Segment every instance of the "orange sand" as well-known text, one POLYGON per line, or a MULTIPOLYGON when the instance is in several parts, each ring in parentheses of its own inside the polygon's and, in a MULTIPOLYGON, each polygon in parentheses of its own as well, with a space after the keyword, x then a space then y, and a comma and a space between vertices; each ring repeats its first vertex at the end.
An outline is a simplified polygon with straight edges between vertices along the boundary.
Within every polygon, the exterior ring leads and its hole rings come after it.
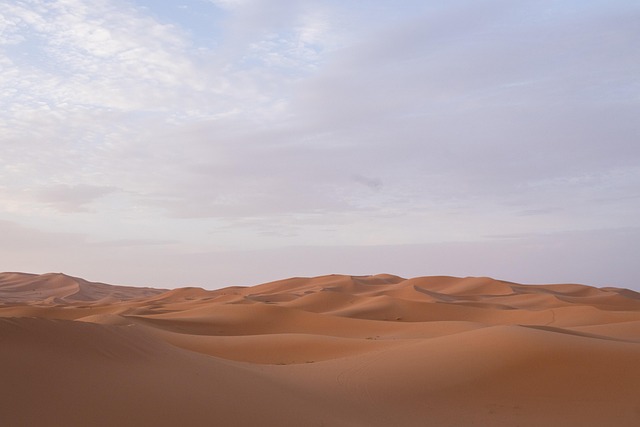
POLYGON ((170 290, 113 286, 57 274, 0 273, 0 425, 5 426, 346 426, 640 426, 640 294, 629 290, 578 285, 524 285, 484 278, 424 277, 408 279, 390 275, 359 277, 332 275, 313 278, 294 278, 251 287, 236 287, 210 291, 197 288, 170 290))

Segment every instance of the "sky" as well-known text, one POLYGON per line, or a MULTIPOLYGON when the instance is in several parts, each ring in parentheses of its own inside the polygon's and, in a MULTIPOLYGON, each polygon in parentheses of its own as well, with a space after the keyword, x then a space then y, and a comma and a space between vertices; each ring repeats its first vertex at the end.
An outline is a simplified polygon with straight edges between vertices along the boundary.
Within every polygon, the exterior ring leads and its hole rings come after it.
POLYGON ((523 283, 572 283, 640 289, 640 3, 636 0, 545 0, 361 1, 339 0, 0 0, 0 271, 61 272, 106 283, 162 287, 251 285, 294 276, 389 273, 407 277, 434 275, 485 276, 523 283))

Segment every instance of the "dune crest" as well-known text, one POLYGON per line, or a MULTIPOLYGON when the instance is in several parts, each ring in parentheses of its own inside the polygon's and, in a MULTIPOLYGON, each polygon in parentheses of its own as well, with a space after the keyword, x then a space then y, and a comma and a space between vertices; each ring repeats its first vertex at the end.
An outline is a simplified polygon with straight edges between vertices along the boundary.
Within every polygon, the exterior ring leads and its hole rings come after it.
POLYGON ((627 289, 591 287, 577 284, 526 285, 480 277, 461 278, 438 276, 406 279, 388 274, 368 276, 333 275, 293 278, 247 287, 231 287, 215 290, 188 288, 171 290, 114 286, 59 274, 0 273, 0 399, 5 406, 3 422, 7 425, 53 426, 230 425, 313 426, 538 425, 597 426, 637 426, 640 421, 640 294, 627 289))
POLYGON ((116 286, 102 283, 93 282, 59 273, 49 273, 40 275, 24 273, 0 273, 0 303, 36 303, 56 305, 63 305, 76 302, 116 302, 148 297, 163 293, 167 290, 138 287, 116 286))

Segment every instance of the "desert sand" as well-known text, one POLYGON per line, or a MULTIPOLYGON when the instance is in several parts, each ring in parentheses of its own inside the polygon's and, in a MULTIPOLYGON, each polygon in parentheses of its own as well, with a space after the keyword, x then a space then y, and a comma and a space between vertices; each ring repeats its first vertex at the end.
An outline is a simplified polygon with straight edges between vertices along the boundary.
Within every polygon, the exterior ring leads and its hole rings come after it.
POLYGON ((299 426, 640 426, 640 294, 627 289, 590 287, 576 284, 524 285, 486 278, 424 277, 406 279, 392 275, 356 276, 331 275, 312 278, 295 278, 249 287, 233 287, 209 291, 195 287, 170 290, 114 286, 59 274, 0 273, 0 426, 299 426))

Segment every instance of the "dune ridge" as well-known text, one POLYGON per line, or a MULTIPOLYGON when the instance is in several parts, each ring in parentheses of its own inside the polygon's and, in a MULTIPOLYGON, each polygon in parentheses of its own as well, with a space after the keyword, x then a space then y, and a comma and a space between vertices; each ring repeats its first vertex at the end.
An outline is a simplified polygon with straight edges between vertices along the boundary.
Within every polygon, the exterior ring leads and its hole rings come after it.
POLYGON ((40 275, 34 274, 9 272, 11 273, 0 273, 0 302, 4 304, 31 303, 58 305, 87 302, 100 303, 109 303, 148 297, 166 292, 165 290, 152 288, 117 286, 94 282, 90 282, 83 279, 66 275, 62 273, 49 273, 40 275))
POLYGON ((440 276, 407 278, 386 274, 367 276, 332 275, 292 278, 249 287, 231 287, 215 290, 184 288, 171 290, 114 286, 59 274, 0 273, 0 374, 5 381, 0 386, 3 425, 58 426, 111 425, 136 426, 216 425, 331 426, 460 426, 475 425, 514 426, 564 425, 573 426, 640 426, 640 293, 625 289, 568 284, 525 285, 483 277, 460 278, 440 276))

